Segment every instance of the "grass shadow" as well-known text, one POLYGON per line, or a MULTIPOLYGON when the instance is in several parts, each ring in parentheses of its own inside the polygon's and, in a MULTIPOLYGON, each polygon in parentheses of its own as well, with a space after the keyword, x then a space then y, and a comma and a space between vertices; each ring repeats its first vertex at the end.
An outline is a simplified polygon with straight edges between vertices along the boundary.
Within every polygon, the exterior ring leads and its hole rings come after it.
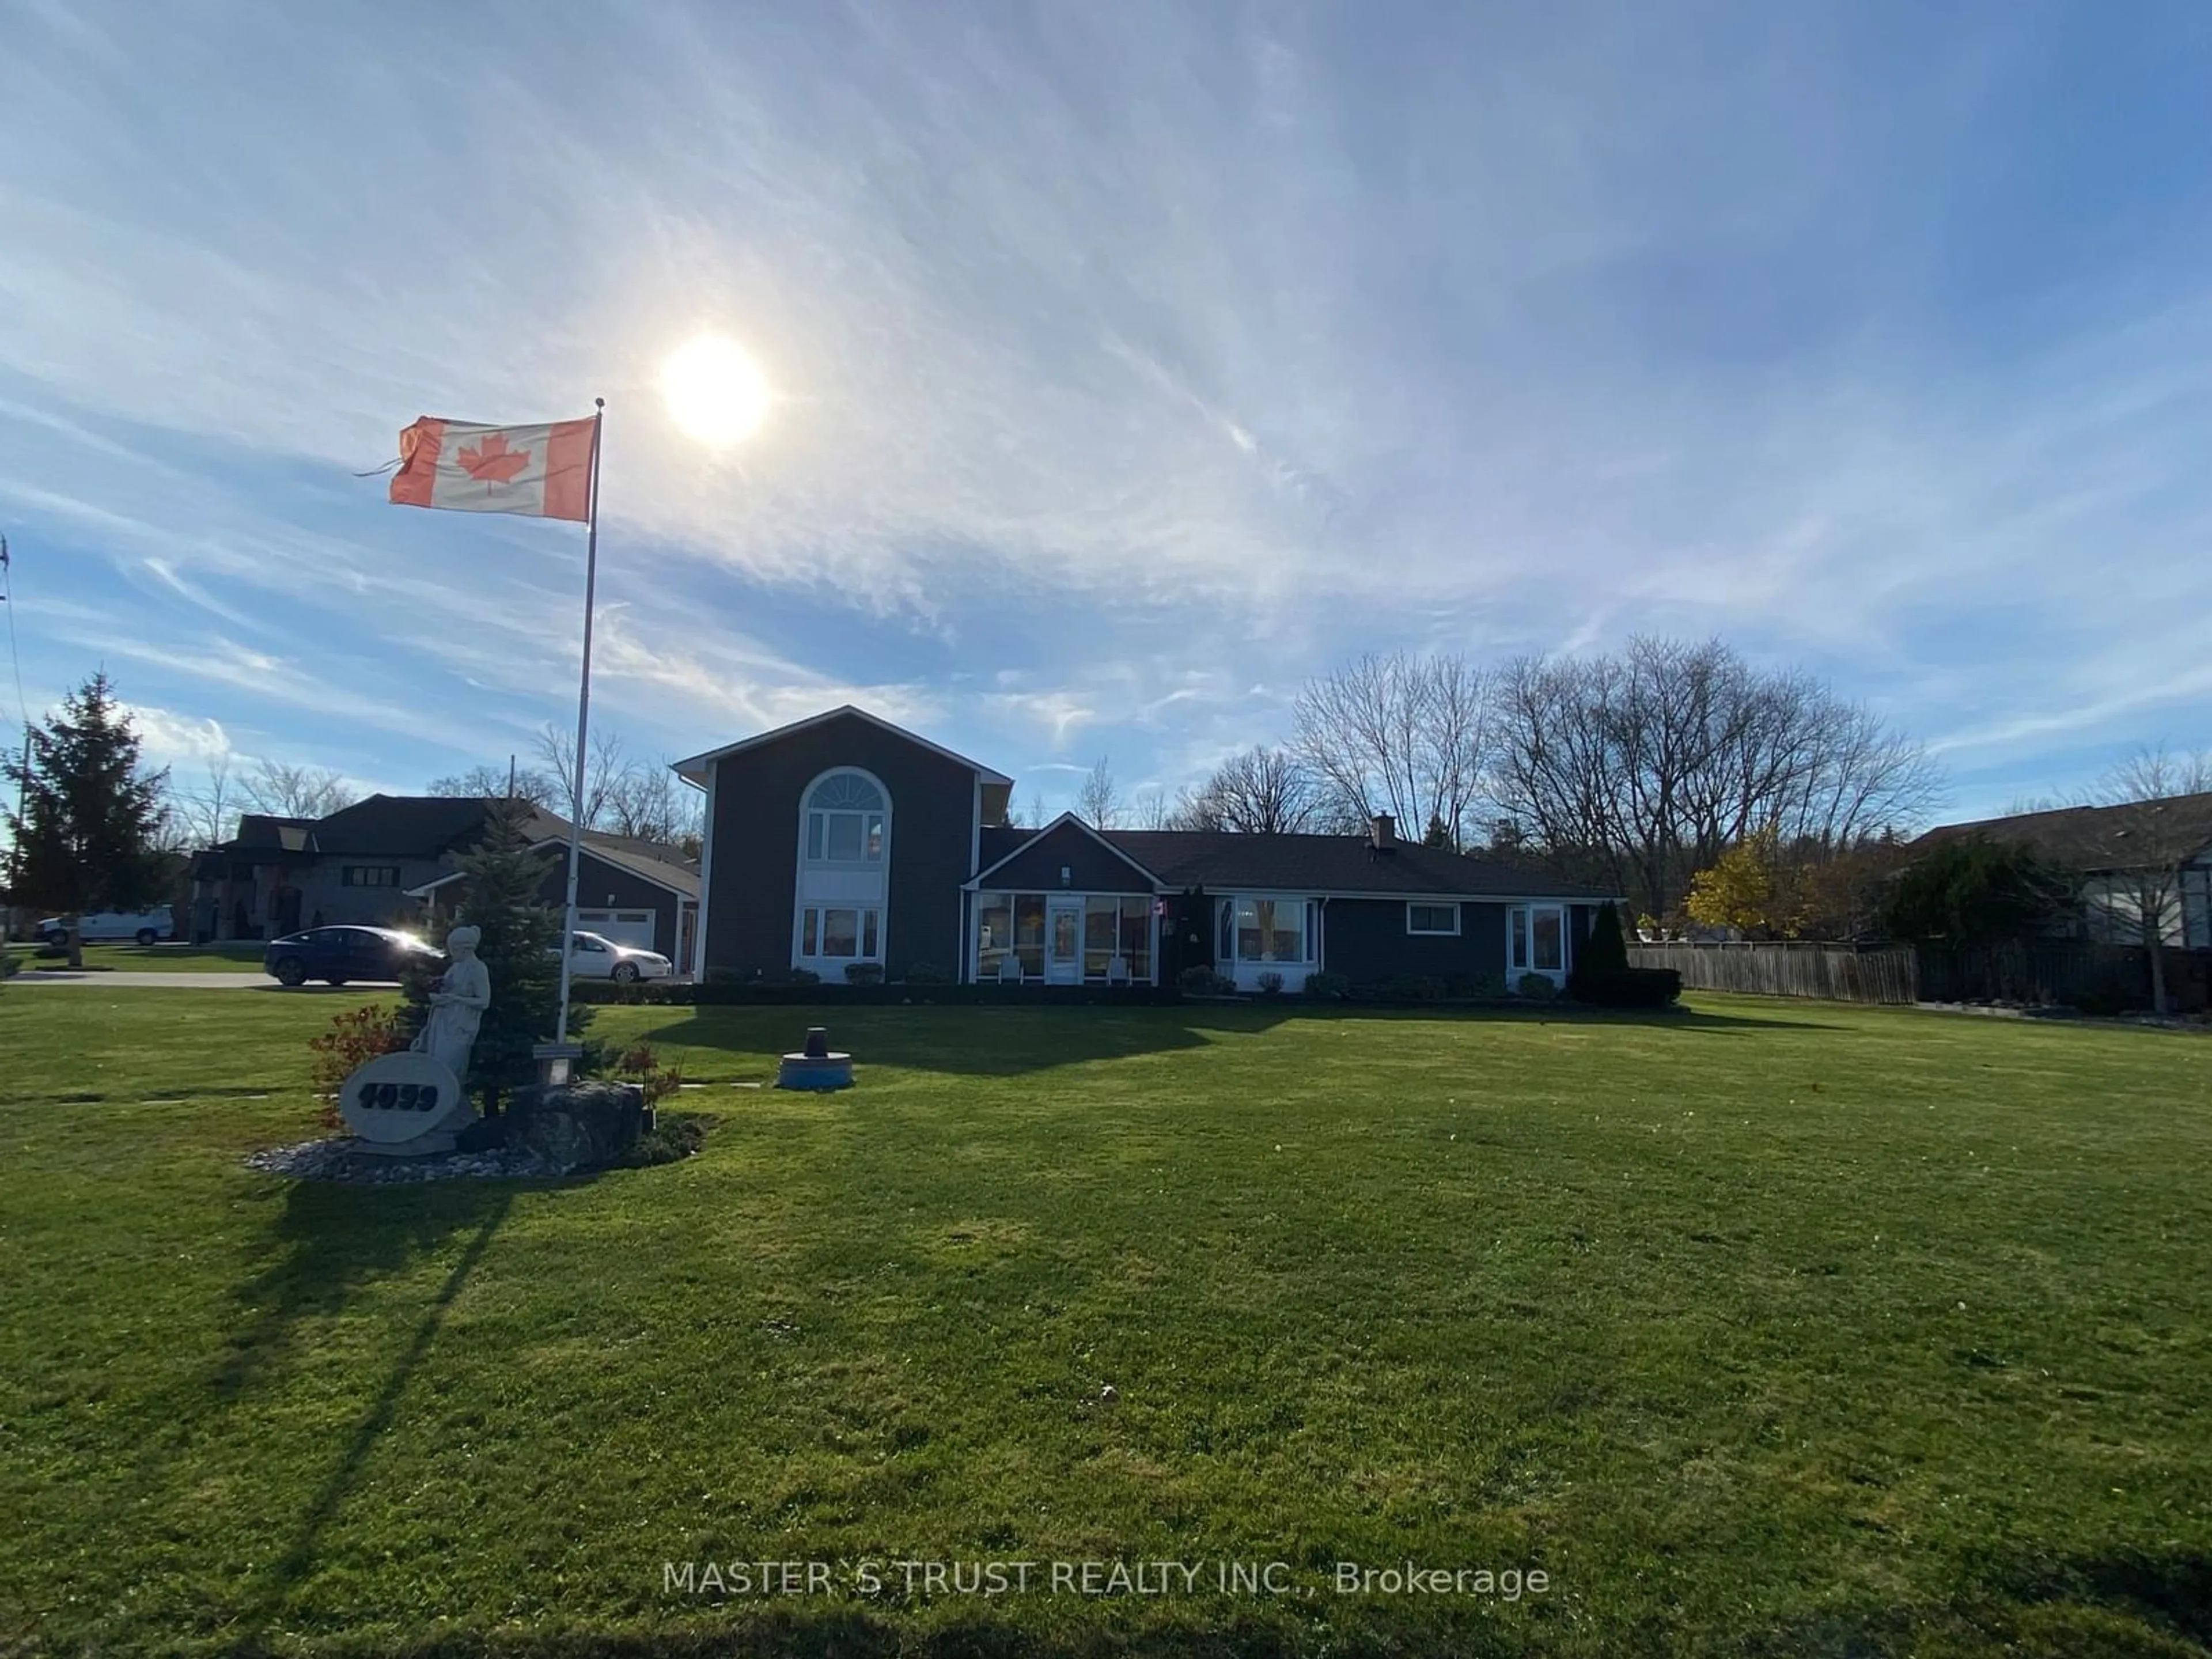
MULTIPOLYGON (((407 1346, 398 1354, 381 1389, 359 1421, 324 1481, 301 1512, 288 1544, 270 1562, 255 1623, 264 1632, 280 1611, 287 1592, 311 1572, 321 1534, 356 1484, 377 1440, 392 1425, 399 1402, 433 1346, 450 1309, 484 1255, 513 1201, 513 1188, 504 1183, 488 1194, 489 1201, 474 1214, 475 1230, 437 1292, 424 1307, 407 1346)), ((474 1187, 481 1182, 457 1182, 441 1185, 474 1187)))
MULTIPOLYGON (((700 1007, 636 1034, 634 1039, 664 1048, 714 1050, 753 1060, 762 1078, 772 1079, 776 1055, 799 1048, 810 1025, 827 1026, 833 1048, 852 1052, 857 1063, 974 1076, 1008 1077, 1073 1065, 1202 1048, 1212 1040, 1186 1009, 1153 1007, 1025 1008, 1000 1006, 980 1007, 700 1007)), ((1260 1030, 1282 1018, 1238 1020, 1237 1030, 1260 1030)))
POLYGON ((1014 1077, 1072 1065, 1202 1048, 1225 1034, 1254 1035, 1300 1019, 1431 1024, 1437 1022, 1624 1026, 1701 1034, 1843 1030, 1847 1028, 1802 1018, 1752 1017, 1682 1008, 1662 1011, 1607 1011, 1571 1007, 1399 1006, 1317 1003, 1286 997, 1278 1000, 1126 1007, 708 1006, 671 1011, 669 1018, 624 1037, 665 1049, 708 1050, 744 1059, 739 1070, 771 1081, 776 1055, 799 1047, 810 1025, 827 1026, 833 1047, 852 1052, 857 1063, 978 1077, 1014 1077))

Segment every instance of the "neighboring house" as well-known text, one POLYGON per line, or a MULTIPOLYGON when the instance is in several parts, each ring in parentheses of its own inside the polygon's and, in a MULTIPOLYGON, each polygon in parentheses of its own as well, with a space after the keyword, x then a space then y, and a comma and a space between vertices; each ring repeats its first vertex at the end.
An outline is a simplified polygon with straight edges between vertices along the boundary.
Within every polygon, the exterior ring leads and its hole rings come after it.
POLYGON ((692 968, 742 978, 805 968, 836 981, 855 962, 878 963, 894 981, 924 964, 965 981, 1018 980, 1026 984, 1164 983, 1194 963, 1211 966, 1249 989, 1272 972, 1292 992, 1317 970, 1370 982, 1399 974, 1510 975, 1537 971, 1563 984, 1601 893, 1400 841, 1385 817, 1364 837, 1098 830, 1068 814, 1040 829, 1006 824, 1012 779, 849 705, 676 763, 678 772, 707 791, 703 910, 692 968), (1202 890, 1203 914, 1185 915, 1202 890))
POLYGON ((2152 803, 2064 808, 1936 827, 1911 844, 1918 852, 1974 835, 2027 845, 2047 860, 2081 877, 2082 908, 2069 931, 2097 942, 2136 945, 2144 943, 2142 921, 2146 888, 2161 898, 2160 942, 2180 948, 2212 949, 2212 793, 2199 793, 2152 803), (2144 881, 2138 873, 2146 864, 2130 860, 2148 833, 2159 848, 2148 856, 2162 861, 2168 851, 2180 856, 2175 879, 2144 881), (2154 830, 2148 830, 2147 810, 2154 805, 2160 815, 2154 830))
MULTIPOLYGON (((192 936, 204 939, 264 939, 317 925, 363 924, 422 927, 450 912, 459 896, 459 858, 481 841, 495 800, 470 797, 391 796, 380 793, 318 820, 246 815, 234 840, 198 854, 193 864, 192 936)), ((675 848, 587 830, 579 865, 579 927, 685 961, 690 951, 698 894, 698 872, 675 848)), ((548 866, 539 896, 556 906, 565 902, 568 823, 556 815, 532 808, 524 831, 548 866)))

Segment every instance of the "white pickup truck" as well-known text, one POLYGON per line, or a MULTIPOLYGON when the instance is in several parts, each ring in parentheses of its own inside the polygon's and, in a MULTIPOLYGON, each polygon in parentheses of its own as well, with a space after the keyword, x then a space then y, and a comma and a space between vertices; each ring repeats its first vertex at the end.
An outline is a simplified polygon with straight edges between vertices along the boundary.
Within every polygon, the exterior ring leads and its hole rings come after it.
MULTIPOLYGON (((87 914, 78 918, 78 931, 85 942, 131 939, 144 946, 173 938, 175 933, 172 911, 165 908, 136 913, 112 912, 87 914)), ((53 917, 40 921, 36 925, 37 936, 52 945, 66 945, 70 930, 67 918, 53 917)))

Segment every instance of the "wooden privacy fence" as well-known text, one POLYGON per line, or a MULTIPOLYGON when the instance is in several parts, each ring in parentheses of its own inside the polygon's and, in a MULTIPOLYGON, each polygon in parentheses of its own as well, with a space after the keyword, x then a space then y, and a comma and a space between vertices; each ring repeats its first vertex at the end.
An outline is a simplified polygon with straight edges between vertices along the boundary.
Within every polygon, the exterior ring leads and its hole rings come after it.
POLYGON ((1845 944, 1731 943, 1630 945, 1629 956, 1632 966, 1676 969, 1686 988, 1883 1004, 1909 1005, 1918 1000, 1914 950, 1905 945, 1866 949, 1845 944))
MULTIPOLYGON (((1992 1001, 2034 1006, 2070 1006, 2105 1011, 2150 1006, 2151 979, 2148 952, 2141 948, 2084 942, 2049 941, 1973 948, 1796 943, 1691 943, 1629 945, 1630 959, 1635 966, 1674 968, 1686 988, 1889 1004, 1992 1001)), ((2180 1011, 2201 1010, 2212 1001, 2212 951, 2168 948, 2163 955, 2170 1004, 2180 1011)))
MULTIPOLYGON (((1917 954, 1922 1000, 1932 1001, 1997 1000, 2033 1006, 2083 1005, 2111 1010, 2151 1006, 2152 981, 2148 951, 2139 947, 2060 941, 1950 949, 1923 945, 1917 954)), ((2170 991, 2180 992, 2191 980, 2194 952, 2170 948, 2163 954, 2170 991)))

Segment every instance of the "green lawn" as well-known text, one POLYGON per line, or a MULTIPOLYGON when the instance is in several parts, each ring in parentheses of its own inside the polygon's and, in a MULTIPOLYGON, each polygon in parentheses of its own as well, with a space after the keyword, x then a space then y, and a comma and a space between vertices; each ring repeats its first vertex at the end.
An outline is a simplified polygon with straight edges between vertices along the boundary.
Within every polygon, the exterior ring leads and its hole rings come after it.
POLYGON ((649 1036, 708 1085, 682 1101, 720 1120, 696 1159, 568 1183, 357 1189, 293 1185, 240 1167, 245 1152, 312 1133, 302 1041, 357 996, 0 991, 0 1652, 917 1653, 2205 1654, 2212 1628, 2212 1044, 2187 1035, 1709 998, 1674 1019, 1285 1016, 1262 1008, 860 1010, 831 1017, 863 1086, 825 1098, 758 1090, 807 1010, 600 1009, 599 1033, 649 1036), (862 1561, 1205 1561, 1196 1591, 1102 1598, 1049 1590, 995 1598, 854 1589, 862 1561), (1333 1563, 1545 1571, 1550 1587, 1520 1598, 1336 1594, 1333 1563), (776 1599, 666 1592, 664 1562, 835 1562, 832 1594, 776 1599), (1285 1595, 1229 1596, 1210 1588, 1222 1561, 1282 1561, 1285 1595))
MULTIPOLYGON (((94 943, 85 945, 82 954, 86 966, 143 971, 184 972, 225 972, 257 971, 261 968, 264 946, 260 942, 243 941, 196 945, 173 942, 144 946, 131 943, 94 943)), ((1 946, 15 954, 22 969, 67 967, 66 959, 42 957, 36 942, 17 942, 1 946)))

